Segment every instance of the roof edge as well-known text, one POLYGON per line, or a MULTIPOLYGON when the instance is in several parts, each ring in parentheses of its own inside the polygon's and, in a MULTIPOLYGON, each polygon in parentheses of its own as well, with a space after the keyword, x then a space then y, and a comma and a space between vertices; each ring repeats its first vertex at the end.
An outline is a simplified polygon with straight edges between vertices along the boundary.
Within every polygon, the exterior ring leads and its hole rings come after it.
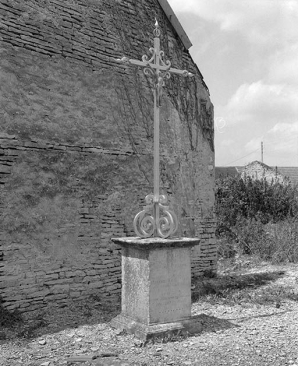
POLYGON ((166 15, 168 19, 174 28, 177 33, 183 44, 187 50, 192 46, 192 44, 178 19, 173 10, 169 4, 167 0, 158 0, 159 3, 166 15))

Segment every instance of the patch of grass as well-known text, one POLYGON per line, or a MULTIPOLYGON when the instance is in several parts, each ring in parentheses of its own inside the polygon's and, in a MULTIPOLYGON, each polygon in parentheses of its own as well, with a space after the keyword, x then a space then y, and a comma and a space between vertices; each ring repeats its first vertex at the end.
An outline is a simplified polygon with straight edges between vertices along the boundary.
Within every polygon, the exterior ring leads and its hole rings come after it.
POLYGON ((289 218, 280 222, 274 224, 270 223, 265 226, 266 234, 265 249, 269 248, 270 257, 273 263, 280 263, 287 262, 298 263, 298 248, 297 244, 298 238, 298 221, 297 217, 295 218, 289 218))
POLYGON ((214 304, 223 303, 233 305, 246 302, 262 304, 266 304, 280 301, 282 299, 289 299, 294 301, 298 301, 298 293, 296 293, 292 287, 275 285, 271 286, 265 286, 275 281, 284 275, 285 271, 273 271, 275 272, 270 272, 236 275, 223 275, 216 278, 204 278, 198 279, 195 283, 195 287, 192 293, 192 298, 193 302, 198 301, 206 301, 214 304))
POLYGON ((203 276, 206 278, 216 278, 217 276, 217 274, 215 270, 209 269, 207 271, 206 269, 203 273, 203 276))
POLYGON ((293 287, 289 286, 286 286, 276 285, 272 287, 267 287, 260 289, 256 292, 254 297, 256 303, 261 304, 274 303, 278 303, 286 299, 298 302, 298 292, 293 287))

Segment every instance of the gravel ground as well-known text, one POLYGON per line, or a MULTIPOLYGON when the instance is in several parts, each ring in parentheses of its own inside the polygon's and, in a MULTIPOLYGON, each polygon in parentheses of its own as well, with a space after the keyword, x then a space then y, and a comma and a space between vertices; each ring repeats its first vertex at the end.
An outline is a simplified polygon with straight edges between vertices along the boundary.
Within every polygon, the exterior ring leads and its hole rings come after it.
MULTIPOLYGON (((118 313, 117 309, 112 309, 108 312, 102 310, 100 304, 93 304, 86 309, 86 304, 72 305, 63 309, 52 308, 44 315, 42 320, 36 319, 29 323, 20 331, 4 329, 0 332, 5 339, 0 340, 0 366, 7 366, 21 365, 26 366, 47 366, 70 365, 86 366, 125 365, 189 365, 212 366, 227 365, 231 366, 242 365, 298 366, 298 303, 290 300, 282 300, 280 304, 260 305, 244 302, 236 305, 212 304, 208 302, 199 301, 193 304, 192 315, 200 316, 204 331, 191 337, 184 337, 166 342, 149 343, 145 345, 130 335, 120 333, 109 326, 109 321, 118 313), (72 356, 92 356, 97 357, 91 361, 69 362, 72 356), (37 323, 42 324, 50 324, 33 330, 37 323)), ((283 285, 292 286, 297 289, 298 267, 286 267, 286 274, 274 282, 283 285)), ((267 267, 266 271, 274 270, 274 267, 267 267)))

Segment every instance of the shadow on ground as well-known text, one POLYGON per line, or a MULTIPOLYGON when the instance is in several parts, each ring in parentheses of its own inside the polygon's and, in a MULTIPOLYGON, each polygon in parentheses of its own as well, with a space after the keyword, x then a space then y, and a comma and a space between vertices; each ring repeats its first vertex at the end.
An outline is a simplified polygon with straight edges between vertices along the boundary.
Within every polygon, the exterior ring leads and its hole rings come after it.
POLYGON ((27 319, 17 312, 9 312, 0 306, 0 315, 5 313, 5 321, 1 322, 0 333, 0 345, 11 340, 15 340, 28 341, 46 334, 54 334, 66 330, 76 329, 82 326, 102 325, 103 328, 120 312, 121 306, 120 302, 107 303, 103 302, 100 304, 91 298, 81 302, 65 304, 63 307, 55 307, 54 309, 38 312, 34 318, 27 319))
POLYGON ((238 318, 238 317, 235 319, 226 319, 230 321, 233 320, 237 320, 238 323, 242 323, 250 319, 263 318, 268 318, 274 316, 281 316, 287 313, 289 313, 292 311, 284 311, 280 312, 273 312, 269 314, 265 314, 252 316, 238 318))
POLYGON ((247 274, 221 275, 217 277, 213 278, 199 277, 193 280, 192 302, 195 302, 203 298, 205 300, 208 295, 212 295, 209 300, 215 299, 214 300, 222 298, 228 299, 236 292, 243 291, 244 294, 246 290, 252 291, 263 286, 274 282, 285 275, 286 271, 271 271, 273 272, 251 273, 247 274))
MULTIPOLYGON (((57 315, 51 318, 47 311, 41 312, 34 319, 21 321, 17 314, 12 315, 10 324, 9 314, 5 313, 7 320, 6 324, 1 324, 3 329, 0 329, 0 341, 2 344, 11 339, 20 339, 29 340, 47 334, 53 334, 68 329, 73 329, 87 325, 96 325, 100 324, 104 326, 120 313, 120 300, 113 303, 101 303, 92 299, 87 299, 83 302, 70 305, 65 305, 65 308, 56 308, 57 315), (51 319, 56 319, 54 324, 51 319)), ((274 272, 254 273, 238 275, 223 275, 213 278, 200 277, 193 281, 192 301, 195 302, 202 300, 215 304, 219 304, 223 302, 231 304, 237 304, 241 300, 247 300, 252 293, 266 285, 274 282, 285 275, 285 271, 272 271, 274 272)), ((202 332, 202 328, 206 331, 214 332, 218 330, 225 329, 238 326, 225 319, 221 319, 203 314, 194 317, 193 330, 197 333, 202 332), (197 325, 197 331, 194 330, 197 325)), ((283 291, 282 296, 298 302, 298 295, 290 297, 290 292, 283 291)), ((265 294, 268 298, 272 299, 272 294, 265 294)))
POLYGON ((231 322, 231 321, 226 319, 222 319, 202 313, 202 314, 192 316, 190 320, 191 321, 183 322, 184 328, 179 330, 170 331, 166 334, 159 335, 155 335, 148 340, 143 343, 143 345, 152 344, 166 343, 180 341, 186 339, 190 337, 194 337, 204 333, 216 332, 240 326, 231 322))
POLYGON ((202 313, 191 318, 191 325, 189 330, 189 334, 190 336, 194 336, 203 333, 215 332, 232 328, 237 327, 239 327, 239 325, 232 323, 230 320, 224 319, 219 318, 202 313))

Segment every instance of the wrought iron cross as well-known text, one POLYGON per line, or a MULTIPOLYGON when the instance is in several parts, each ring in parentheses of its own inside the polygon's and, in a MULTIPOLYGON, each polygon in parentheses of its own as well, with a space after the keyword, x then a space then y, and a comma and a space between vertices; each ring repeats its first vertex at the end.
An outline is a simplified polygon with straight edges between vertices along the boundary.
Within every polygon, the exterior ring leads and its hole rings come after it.
POLYGON ((157 236, 165 238, 175 233, 178 227, 178 220, 176 215, 166 206, 167 202, 167 196, 159 194, 159 185, 160 181, 159 168, 159 136, 160 110, 162 91, 165 79, 169 79, 172 73, 186 77, 195 76, 186 70, 173 69, 169 60, 164 60, 164 53, 160 48, 160 28, 156 19, 154 33, 154 48, 150 48, 151 58, 149 59, 147 55, 142 55, 142 61, 127 58, 123 57, 117 61, 136 66, 143 67, 144 74, 153 77, 154 85, 153 91, 154 95, 154 193, 146 196, 145 201, 147 204, 142 211, 137 214, 134 219, 134 229, 136 234, 140 237, 146 238, 153 236, 157 236))

